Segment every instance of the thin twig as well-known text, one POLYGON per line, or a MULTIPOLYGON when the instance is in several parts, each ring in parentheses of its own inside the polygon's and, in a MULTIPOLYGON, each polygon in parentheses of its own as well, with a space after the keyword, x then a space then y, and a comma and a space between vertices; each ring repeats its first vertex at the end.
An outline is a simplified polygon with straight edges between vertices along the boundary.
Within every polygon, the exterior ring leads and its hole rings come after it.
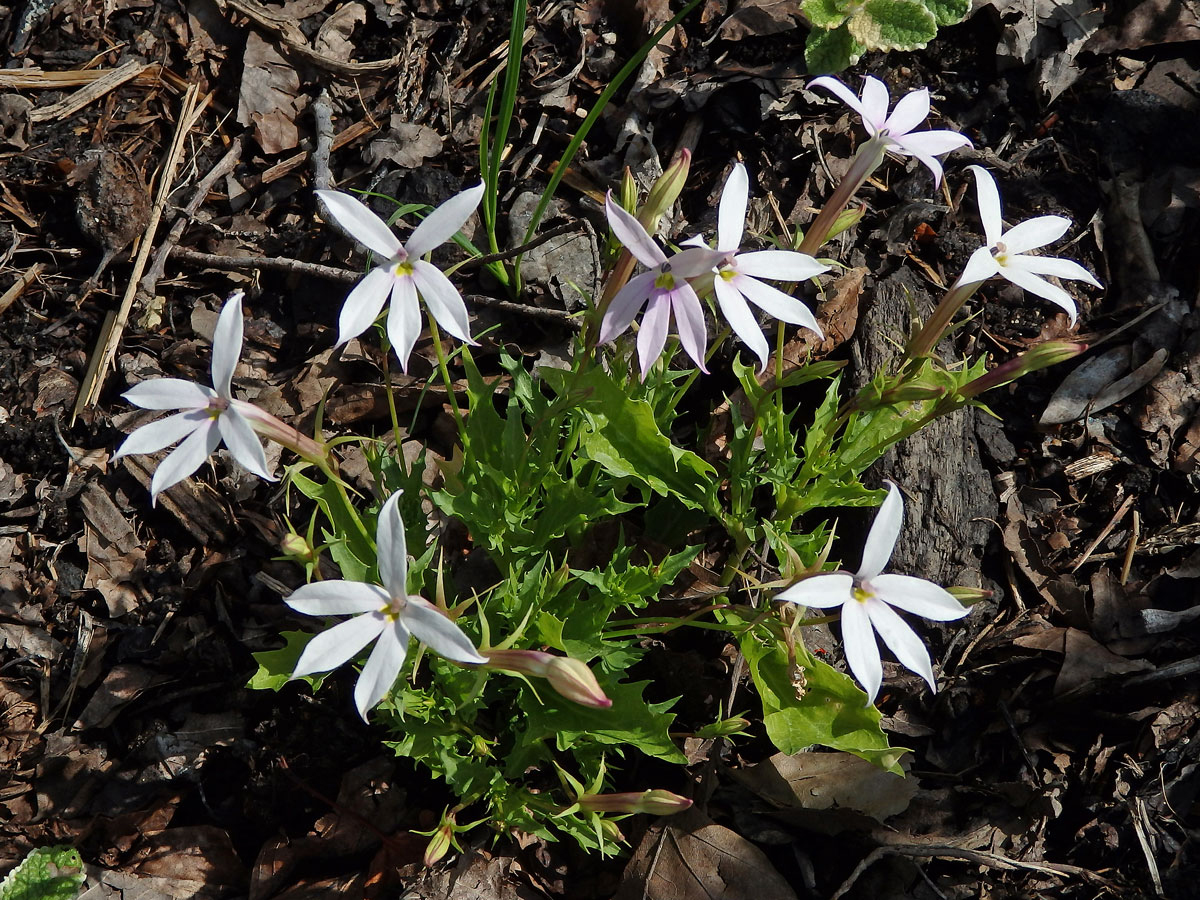
POLYGON ((157 195, 134 262, 132 274, 118 311, 111 321, 111 326, 102 333, 89 368, 92 379, 82 383, 72 413, 72 424, 81 410, 95 401, 99 394, 108 370, 112 363, 130 314, 139 281, 148 261, 154 237, 172 188, 179 161, 183 154, 186 138, 198 117, 207 107, 212 95, 208 95, 198 103, 199 87, 193 84, 189 86, 181 105, 181 112, 172 144, 161 169, 157 195))
POLYGON ((995 853, 944 845, 916 845, 903 844, 877 847, 860 862, 832 896, 830 900, 838 900, 850 891, 853 886, 869 867, 890 854, 912 857, 957 859, 1005 871, 1020 870, 1036 872, 1057 877, 1078 877, 1093 884, 1108 885, 1107 879, 1090 870, 1066 864, 1050 863, 1033 863, 1012 859, 995 853))
MULTIPOLYGON (((280 271, 329 280, 345 284, 353 284, 363 276, 361 271, 347 269, 279 257, 230 257, 175 247, 170 253, 173 259, 223 271, 241 271, 255 269, 280 271)), ((472 303, 516 314, 550 321, 559 326, 576 329, 580 327, 577 318, 562 310, 544 308, 497 299, 486 295, 473 294, 465 298, 472 303)))
POLYGON ((515 248, 468 259, 456 267, 456 271, 462 271, 515 257, 523 254, 529 250, 535 248, 560 235, 578 231, 579 226, 572 223, 565 223, 551 229, 527 242, 515 248))
POLYGON ((318 190, 329 190, 333 184, 330 161, 334 138, 332 119, 332 107, 327 89, 323 87, 313 103, 312 108, 316 133, 316 146, 311 158, 313 170, 314 187, 318 190))
POLYGON ((231 143, 227 152, 197 184, 192 196, 187 204, 176 216, 166 237, 157 250, 154 258, 139 286, 139 296, 143 302, 154 296, 158 282, 164 274, 166 263, 179 241, 188 222, 204 201, 212 187, 218 180, 233 171, 240 160, 245 138, 239 135, 231 143))

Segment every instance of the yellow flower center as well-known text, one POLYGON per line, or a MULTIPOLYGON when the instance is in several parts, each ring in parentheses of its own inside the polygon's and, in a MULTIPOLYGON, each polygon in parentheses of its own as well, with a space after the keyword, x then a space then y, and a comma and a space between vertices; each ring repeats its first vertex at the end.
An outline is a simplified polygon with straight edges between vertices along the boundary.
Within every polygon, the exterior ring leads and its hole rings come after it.
POLYGON ((393 274, 397 277, 403 277, 412 275, 413 271, 413 267, 412 263, 406 260, 403 260, 395 263, 393 267, 393 274))
POLYGON ((666 291, 674 290, 676 282, 674 277, 668 269, 664 268, 662 272, 655 278, 654 284, 655 288, 666 291))
POLYGON ((872 592, 858 585, 855 585, 852 590, 852 595, 854 599, 861 603, 871 599, 874 595, 872 592))

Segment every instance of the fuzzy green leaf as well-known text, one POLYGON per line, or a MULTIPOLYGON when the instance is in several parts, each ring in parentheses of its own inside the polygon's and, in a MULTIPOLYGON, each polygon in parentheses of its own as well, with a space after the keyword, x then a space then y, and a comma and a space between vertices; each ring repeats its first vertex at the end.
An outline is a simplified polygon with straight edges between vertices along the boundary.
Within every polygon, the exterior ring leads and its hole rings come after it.
POLYGON ((815 28, 824 29, 833 29, 845 22, 849 14, 847 7, 851 4, 840 0, 803 0, 801 7, 805 16, 815 28))
POLYGON ((83 870, 83 862, 78 852, 72 847, 61 845, 35 849, 0 882, 0 900, 73 900, 78 894, 86 879, 83 870))
POLYGON ((815 28, 808 35, 805 48, 805 60, 809 73, 813 75, 835 74, 856 63, 866 49, 851 36, 848 26, 844 23, 831 30, 815 28))
POLYGON ((956 24, 962 21, 970 10, 971 4, 970 0, 923 0, 926 6, 934 16, 938 27, 956 24))
POLYGON ((937 24, 933 13, 919 0, 867 0, 858 13, 850 18, 847 24, 852 37, 867 48, 874 50, 911 50, 923 47, 936 36, 937 24))

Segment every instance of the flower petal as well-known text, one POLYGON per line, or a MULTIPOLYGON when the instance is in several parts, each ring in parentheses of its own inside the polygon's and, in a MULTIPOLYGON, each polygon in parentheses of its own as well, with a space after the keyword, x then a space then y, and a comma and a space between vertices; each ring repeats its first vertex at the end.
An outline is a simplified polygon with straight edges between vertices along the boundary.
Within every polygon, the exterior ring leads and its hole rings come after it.
POLYGON ((763 250, 739 254, 734 263, 738 272, 754 277, 783 281, 798 282, 806 280, 829 270, 829 266, 822 264, 812 257, 795 251, 773 250, 763 250))
POLYGON ((901 137, 909 133, 926 119, 930 110, 929 89, 923 88, 908 93, 897 102, 892 112, 887 118, 884 125, 892 138, 901 137))
POLYGON ((151 482, 152 505, 156 504, 157 495, 182 480, 193 474, 210 454, 220 445, 220 435, 215 425, 215 420, 210 420, 196 428, 181 444, 159 463, 151 482))
POLYGON ((678 278, 693 278, 710 272, 728 255, 705 247, 690 247, 673 254, 662 266, 662 271, 668 271, 678 278))
POLYGON ((965 146, 972 146, 971 141, 960 133, 948 130, 932 130, 912 133, 897 137, 893 136, 892 140, 896 147, 896 152, 914 156, 940 156, 965 146))
POLYGON ((1000 198, 995 180, 987 170, 977 164, 968 167, 974 174, 976 181, 978 210, 988 246, 993 248, 1001 239, 1003 228, 1000 198))
POLYGON ((647 301, 653 288, 654 280, 660 273, 655 269, 634 277, 616 295, 603 315, 598 342, 602 344, 610 342, 629 328, 638 311, 647 301))
POLYGON ((278 480, 270 471, 263 447, 249 422, 241 414, 231 407, 222 412, 217 419, 217 424, 220 434, 233 457, 250 472, 268 481, 278 480))
POLYGON ((244 293, 240 290, 233 293, 222 308, 214 333, 212 345, 211 370, 213 387, 219 396, 225 399, 232 399, 231 389, 232 379, 243 345, 243 324, 242 301, 244 293))
POLYGON ((610 190, 606 197, 605 205, 607 218, 611 229, 620 242, 639 262, 648 267, 655 267, 667 260, 665 255, 638 220, 614 201, 610 190))
POLYGON ((429 214, 414 230, 405 245, 407 252, 413 257, 420 258, 435 248, 447 242, 459 231, 480 203, 484 192, 483 182, 450 198, 433 210, 429 214))
POLYGON ((859 114, 865 121, 866 115, 863 105, 858 96, 847 86, 837 79, 830 76, 821 76, 810 81, 806 87, 810 90, 815 87, 821 87, 831 92, 844 103, 859 114))
POLYGON ((1010 265, 1001 267, 1000 274, 1011 282, 1028 292, 1054 303, 1064 309, 1068 314, 1073 325, 1077 317, 1077 309, 1074 299, 1065 290, 1018 266, 1010 265))
POLYGON ((390 599, 386 590, 377 585, 341 580, 327 580, 302 586, 283 600, 289 607, 300 613, 313 616, 352 615, 380 611, 389 604, 390 599))
POLYGON ((773 317, 792 324, 796 324, 808 328, 823 338, 823 332, 810 310, 800 301, 771 286, 745 275, 737 275, 731 282, 734 288, 740 291, 749 300, 757 305, 773 317))
POLYGON ((938 689, 927 649, 913 629, 893 610, 885 603, 876 599, 867 601, 866 606, 871 623, 902 665, 922 677, 934 692, 938 689))
POLYGON ((775 599, 788 601, 805 607, 827 609, 840 606, 852 599, 854 580, 850 574, 842 572, 832 572, 807 577, 777 594, 775 599))
POLYGON ((407 364, 414 346, 422 332, 422 323, 416 285, 413 276, 405 275, 395 278, 391 290, 391 303, 386 324, 388 339, 404 371, 407 372, 407 364))
POLYGON ((745 221, 748 203, 749 181, 746 169, 742 162, 737 162, 731 171, 724 186, 719 203, 717 249, 724 252, 735 252, 740 246, 743 238, 745 221))
POLYGON ((1002 238, 1006 254, 1012 255, 1023 254, 1029 250, 1039 248, 1056 241, 1064 235, 1071 225, 1071 220, 1063 216, 1050 215, 1033 218, 1022 222, 1005 232, 1002 238))
POLYGON ((950 593, 934 583, 917 577, 894 574, 882 574, 870 579, 869 588, 883 601, 904 611, 935 621, 948 621, 960 619, 970 614, 970 609, 964 606, 950 593))
POLYGON ((644 381, 649 371, 660 357, 666 342, 672 304, 668 292, 655 289, 649 300, 637 337, 637 345, 641 378, 644 381))
POLYGON ((347 232, 360 242, 376 253, 388 259, 394 256, 401 247, 401 243, 385 222, 360 201, 347 193, 328 190, 318 190, 316 194, 324 206, 325 211, 347 232))
POLYGON ((888 481, 888 495, 879 508, 865 542, 861 566, 857 574, 860 579, 871 579, 880 574, 889 561, 903 523, 904 510, 902 493, 896 485, 888 481))
POLYGON ((338 344, 343 344, 360 334, 370 326, 378 316, 391 290, 395 276, 388 266, 380 266, 371 270, 355 287, 345 301, 339 319, 339 329, 338 344))
POLYGON ((402 621, 420 641, 442 656, 459 662, 470 663, 486 663, 487 659, 479 654, 474 645, 460 627, 429 602, 417 596, 410 596, 401 616, 402 621))
POLYGON ((867 603, 854 600, 842 606, 841 621, 843 646, 848 666, 868 695, 868 704, 873 703, 882 683, 882 665, 878 647, 867 610, 867 603))
POLYGON ((1089 270, 1078 263, 1071 260, 1054 257, 1048 257, 1025 255, 1016 255, 1009 258, 1008 265, 1039 275, 1047 275, 1070 280, 1081 280, 1099 288, 1104 287, 1089 270))
POLYGON ((176 378, 156 378, 139 383, 131 388, 122 395, 127 401, 141 408, 158 410, 175 409, 198 409, 207 407, 210 400, 218 395, 214 390, 189 381, 176 378))
POLYGON ((475 344, 470 332, 469 316, 463 298, 444 273, 432 264, 421 260, 417 260, 412 263, 413 267, 413 276, 418 290, 424 299, 433 318, 449 333, 463 342, 471 345, 475 344))
POLYGON ((380 612, 374 611, 356 616, 320 633, 310 640, 299 657, 291 677, 293 678, 334 669, 352 659, 372 640, 376 638, 388 624, 387 618, 380 612))
POLYGON ((962 285, 983 282, 1003 271, 994 258, 990 247, 984 246, 973 252, 956 283, 962 285))
POLYGON ((111 458, 114 461, 126 455, 154 453, 180 440, 204 424, 210 417, 206 409, 181 412, 147 424, 140 427, 130 434, 111 458))
POLYGON ((405 531, 399 510, 399 503, 402 493, 398 491, 390 496, 381 509, 378 517, 376 529, 376 539, 378 566, 381 580, 391 598, 403 598, 407 596, 407 555, 405 531))
POLYGON ((681 345, 702 372, 707 373, 705 362, 707 335, 703 308, 694 289, 686 282, 678 285, 671 293, 671 304, 674 314, 681 345))
POLYGON ((354 694, 355 704, 361 717, 366 721, 368 712, 384 698, 393 686, 404 664, 409 638, 409 632, 400 621, 389 622, 381 632, 378 640, 360 674, 355 686, 354 694))
POLYGON ((861 97, 864 123, 873 136, 885 127, 890 101, 889 92, 884 82, 872 76, 864 76, 861 97))
POLYGON ((724 277, 719 276, 714 279, 713 286, 715 295, 723 315, 733 330, 760 360, 759 373, 764 372, 769 359, 770 348, 754 315, 747 305, 741 293, 724 277))

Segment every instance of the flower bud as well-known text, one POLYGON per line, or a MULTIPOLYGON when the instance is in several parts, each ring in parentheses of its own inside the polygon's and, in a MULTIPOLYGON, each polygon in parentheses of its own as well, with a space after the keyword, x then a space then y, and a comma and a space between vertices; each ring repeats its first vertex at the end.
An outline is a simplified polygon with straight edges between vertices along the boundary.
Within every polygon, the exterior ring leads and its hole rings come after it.
POLYGON ((1047 341, 998 366, 989 372, 963 386, 958 393, 964 398, 972 398, 988 390, 1005 385, 1025 375, 1074 358, 1087 350, 1087 344, 1063 341, 1047 341))
POLYGON ((568 657, 557 656, 546 652, 533 650, 495 650, 489 649, 482 653, 489 658, 484 668, 516 672, 530 676, 546 678, 554 690, 564 697, 582 705, 597 708, 610 708, 613 702, 607 698, 589 667, 581 661, 568 657))
POLYGON ((595 708, 610 708, 613 702, 605 695, 590 668, 579 660, 569 657, 552 657, 547 670, 546 677, 552 687, 562 696, 578 704, 595 708))
POLYGON ((965 606, 969 606, 992 597, 994 592, 986 589, 964 586, 951 586, 944 589, 965 606))
POLYGON ((290 532, 281 539, 280 548, 284 554, 304 564, 314 563, 317 557, 316 553, 305 537, 294 532, 290 532))
POLYGON ((683 188, 690 169, 691 152, 684 147, 675 155, 671 162, 651 188, 646 200, 637 217, 649 234, 653 235, 658 225, 659 220, 679 196, 683 188))
POLYGON ((671 815, 686 810, 692 806, 692 800, 663 789, 652 789, 642 792, 589 794, 579 797, 577 802, 581 809, 587 812, 629 813, 644 813, 654 815, 671 815))
POLYGON ((431 868, 446 856, 452 845, 453 839, 454 821, 452 817, 444 820, 440 826, 434 831, 428 843, 423 856, 423 865, 427 868, 431 868))
POLYGON ((704 726, 696 731, 695 736, 704 739, 724 737, 728 737, 746 732, 751 723, 743 717, 735 716, 704 726))

